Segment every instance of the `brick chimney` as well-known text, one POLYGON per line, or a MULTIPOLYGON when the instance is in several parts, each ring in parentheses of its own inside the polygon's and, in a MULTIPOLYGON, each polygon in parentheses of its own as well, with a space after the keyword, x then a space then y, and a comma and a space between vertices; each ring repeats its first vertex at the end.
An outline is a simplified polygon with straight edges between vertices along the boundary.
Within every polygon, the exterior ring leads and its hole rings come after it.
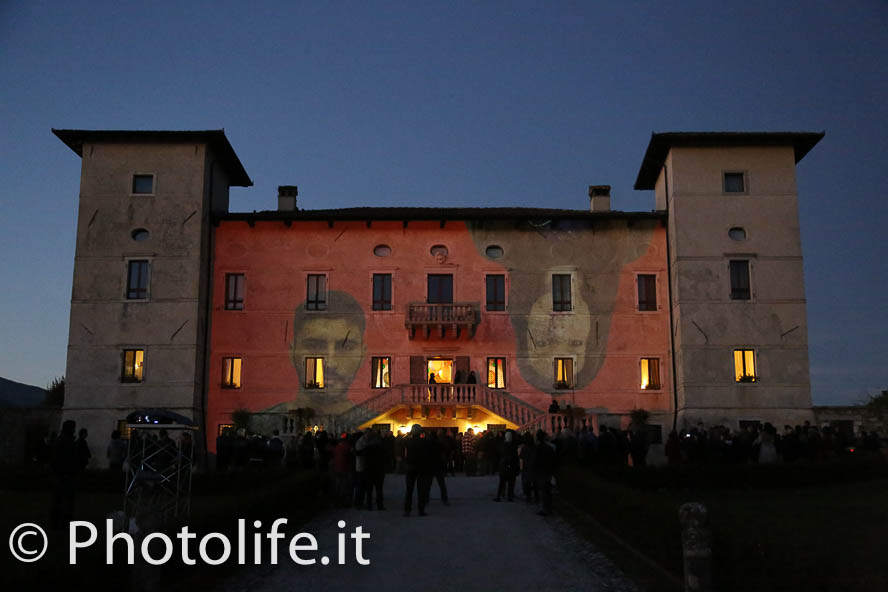
POLYGON ((278 211, 297 211, 298 209, 297 205, 298 187, 294 185, 292 186, 278 186, 278 211))
POLYGON ((610 211, 610 195, 611 185, 589 185, 590 211, 593 212, 610 211))

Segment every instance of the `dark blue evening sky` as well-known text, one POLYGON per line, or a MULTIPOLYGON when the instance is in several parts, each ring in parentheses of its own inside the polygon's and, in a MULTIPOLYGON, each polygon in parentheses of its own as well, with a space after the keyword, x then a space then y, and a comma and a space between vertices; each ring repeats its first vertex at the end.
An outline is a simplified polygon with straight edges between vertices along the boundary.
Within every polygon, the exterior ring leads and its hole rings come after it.
POLYGON ((815 404, 853 402, 888 385, 888 198, 885 187, 888 122, 888 4, 882 1, 812 2, 307 2, 52 2, 0 1, 0 266, 3 282, 0 316, 0 376, 41 386, 64 373, 81 160, 50 133, 50 128, 145 129, 224 129, 256 186, 232 191, 232 210, 274 209, 278 184, 298 184, 301 208, 371 205, 506 205, 588 208, 587 185, 612 184, 614 209, 652 210, 653 194, 631 189, 651 132, 699 130, 827 131, 825 139, 797 166, 808 312, 812 387, 815 404))

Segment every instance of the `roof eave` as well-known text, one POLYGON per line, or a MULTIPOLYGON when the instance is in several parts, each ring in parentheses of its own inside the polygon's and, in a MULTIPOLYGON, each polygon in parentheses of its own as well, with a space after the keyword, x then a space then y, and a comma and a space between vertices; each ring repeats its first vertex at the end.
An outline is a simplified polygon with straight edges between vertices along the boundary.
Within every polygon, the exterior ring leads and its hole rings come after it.
POLYGON ((826 132, 667 132, 652 134, 634 185, 635 190, 653 190, 670 148, 677 146, 713 147, 718 146, 793 146, 796 165, 824 136, 826 132))
POLYGON ((191 142, 195 141, 206 143, 217 155, 219 159, 225 166, 229 179, 229 186, 250 187, 253 183, 236 153, 225 135, 224 129, 213 130, 97 130, 60 129, 52 128, 52 132, 66 145, 79 156, 83 157, 83 144, 91 142, 104 142, 108 143, 129 141, 150 142, 191 142))

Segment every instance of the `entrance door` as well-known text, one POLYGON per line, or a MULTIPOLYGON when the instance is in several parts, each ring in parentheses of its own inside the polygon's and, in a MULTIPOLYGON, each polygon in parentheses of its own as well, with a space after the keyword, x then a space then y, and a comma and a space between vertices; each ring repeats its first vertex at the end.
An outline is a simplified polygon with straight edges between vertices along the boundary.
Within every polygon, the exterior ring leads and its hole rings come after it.
POLYGON ((453 274, 429 274, 428 278, 427 303, 432 304, 448 304, 453 302, 453 274))

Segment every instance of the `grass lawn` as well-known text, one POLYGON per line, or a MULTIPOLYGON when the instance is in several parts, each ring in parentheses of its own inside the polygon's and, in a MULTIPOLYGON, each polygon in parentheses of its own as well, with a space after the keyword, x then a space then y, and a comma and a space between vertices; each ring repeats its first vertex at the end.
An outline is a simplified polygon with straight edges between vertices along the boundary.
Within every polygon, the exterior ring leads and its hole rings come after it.
MULTIPOLYGON (((853 464, 785 467, 728 467, 683 469, 687 474, 670 474, 669 469, 605 470, 602 474, 580 466, 565 466, 559 474, 559 484, 569 517, 572 511, 580 524, 586 515, 680 579, 682 567, 678 506, 689 501, 701 501, 709 507, 713 547, 714 589, 723 591, 740 590, 888 590, 888 562, 884 544, 888 538, 888 467, 879 462, 853 464), (803 483, 794 487, 793 480, 803 483)), ((604 545, 629 574, 641 571, 646 589, 675 589, 668 581, 657 582, 656 573, 645 569, 636 557, 592 527, 586 529, 597 542, 604 545)))

